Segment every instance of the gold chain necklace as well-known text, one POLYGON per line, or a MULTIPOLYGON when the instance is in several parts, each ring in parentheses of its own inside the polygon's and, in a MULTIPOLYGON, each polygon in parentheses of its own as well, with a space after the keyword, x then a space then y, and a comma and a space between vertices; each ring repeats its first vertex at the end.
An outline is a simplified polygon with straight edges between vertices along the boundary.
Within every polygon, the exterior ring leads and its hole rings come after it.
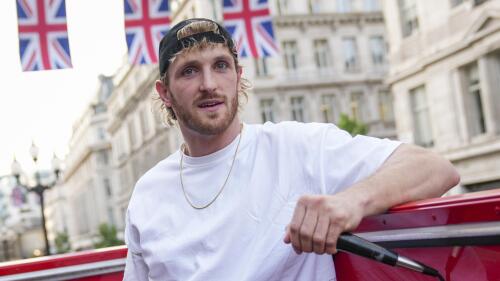
POLYGON ((219 196, 222 192, 225 187, 227 182, 229 178, 235 162, 236 157, 238 152, 243 130, 243 123, 240 130, 240 134, 235 152, 232 161, 230 169, 224 182, 222 186, 218 192, 215 196, 210 202, 205 205, 199 206, 195 205, 188 196, 187 194, 184 186, 182 173, 183 169, 183 157, 185 153, 185 144, 182 145, 181 149, 180 170, 180 180, 183 193, 186 200, 189 204, 193 208, 198 210, 207 208, 208 207, 213 203, 214 203, 219 196))

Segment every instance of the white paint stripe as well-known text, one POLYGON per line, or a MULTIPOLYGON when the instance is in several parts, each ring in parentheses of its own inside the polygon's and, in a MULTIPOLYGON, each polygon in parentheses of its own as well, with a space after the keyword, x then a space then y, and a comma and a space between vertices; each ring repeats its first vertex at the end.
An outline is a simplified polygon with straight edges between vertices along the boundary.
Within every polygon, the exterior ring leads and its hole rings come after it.
POLYGON ((54 281, 69 280, 89 276, 97 276, 102 274, 123 271, 125 267, 126 258, 116 259, 99 262, 89 263, 79 265, 69 266, 51 269, 23 273, 5 276, 0 276, 0 281, 54 281))
POLYGON ((444 238, 461 238, 485 236, 500 235, 500 221, 496 221, 492 222, 470 223, 462 224, 426 227, 412 228, 369 232, 355 233, 355 234, 369 241, 374 242, 406 241, 417 240, 441 239, 444 238))

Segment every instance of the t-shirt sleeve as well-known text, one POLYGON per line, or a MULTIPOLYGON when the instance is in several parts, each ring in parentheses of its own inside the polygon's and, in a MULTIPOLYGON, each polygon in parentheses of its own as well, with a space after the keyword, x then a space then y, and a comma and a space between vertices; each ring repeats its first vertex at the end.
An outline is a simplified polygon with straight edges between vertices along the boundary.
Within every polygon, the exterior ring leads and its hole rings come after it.
POLYGON ((332 124, 316 123, 309 123, 285 122, 280 125, 282 135, 279 144, 281 148, 280 159, 285 159, 281 163, 287 167, 291 191, 287 197, 293 200, 297 198, 302 194, 334 194, 347 188, 373 174, 386 160, 400 144, 401 142, 360 135, 353 137, 348 133, 332 124))
POLYGON ((320 193, 328 194, 332 194, 343 190, 375 173, 380 166, 385 162, 400 144, 400 142, 387 139, 383 139, 360 135, 353 137, 346 132, 333 125, 327 125, 322 131, 318 146, 318 150, 312 155, 317 157, 317 172, 320 174, 316 177, 319 181, 316 186, 321 188, 320 193))
POLYGON ((127 245, 128 249, 123 281, 148 281, 148 274, 149 270, 145 262, 139 249, 139 235, 137 229, 133 225, 130 220, 129 212, 127 212, 126 224, 125 229, 125 241, 127 245))

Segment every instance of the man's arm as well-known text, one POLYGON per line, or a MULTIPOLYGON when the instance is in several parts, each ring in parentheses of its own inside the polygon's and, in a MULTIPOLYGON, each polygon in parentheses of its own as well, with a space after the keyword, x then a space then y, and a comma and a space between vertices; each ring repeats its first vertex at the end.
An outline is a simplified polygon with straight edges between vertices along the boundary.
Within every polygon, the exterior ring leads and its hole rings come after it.
POLYGON ((284 239, 285 243, 291 243, 297 253, 306 252, 325 253, 332 254, 336 252, 336 243, 339 235, 343 232, 355 229, 364 217, 381 213, 393 206, 415 200, 440 196, 459 182, 459 175, 449 161, 438 155, 422 148, 406 144, 401 144, 374 174, 343 191, 333 195, 311 195, 303 196, 298 200, 292 220, 287 229, 284 239))

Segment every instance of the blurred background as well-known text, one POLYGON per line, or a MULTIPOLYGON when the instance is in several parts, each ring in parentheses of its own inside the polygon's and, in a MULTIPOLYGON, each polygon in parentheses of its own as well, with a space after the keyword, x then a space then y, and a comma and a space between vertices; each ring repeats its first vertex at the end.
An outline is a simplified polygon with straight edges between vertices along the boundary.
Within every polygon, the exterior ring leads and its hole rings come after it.
MULTIPOLYGON (((461 183, 446 194, 451 195, 500 188, 500 0, 268 0, 268 7, 272 23, 271 44, 276 46, 276 53, 242 58, 243 75, 254 84, 241 116, 246 123, 279 122, 285 120, 334 123, 352 133, 395 139, 425 147, 442 155, 453 163, 461 175, 461 183)), ((154 82, 158 77, 157 64, 135 64, 129 62, 124 27, 124 1, 66 0, 66 12, 72 64, 70 69, 23 72, 20 67, 16 1, 2 1, 0 8, 1 30, 4 35, 0 64, 3 90, 0 96, 0 239, 0 261, 12 260, 122 244, 125 213, 130 195, 138 178, 161 159, 178 149, 182 141, 177 128, 165 126, 155 97, 154 82)), ((172 24, 189 17, 208 17, 223 23, 223 0, 172 0, 167 3, 172 24)))

